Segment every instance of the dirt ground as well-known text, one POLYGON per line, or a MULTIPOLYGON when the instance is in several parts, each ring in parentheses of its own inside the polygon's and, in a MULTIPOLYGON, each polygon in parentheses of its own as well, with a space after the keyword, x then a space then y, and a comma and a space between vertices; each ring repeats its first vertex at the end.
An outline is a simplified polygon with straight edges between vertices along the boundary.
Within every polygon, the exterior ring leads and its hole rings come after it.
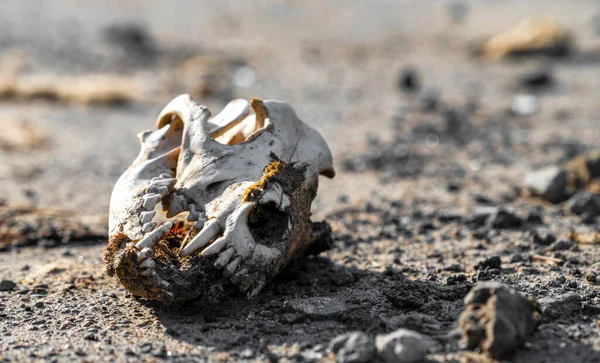
POLYGON ((457 321, 466 295, 478 281, 499 281, 539 300, 545 313, 540 325, 511 358, 515 362, 600 362, 599 316, 600 312, 599 267, 600 218, 583 218, 566 211, 564 206, 522 196, 523 181, 528 172, 550 165, 560 165, 576 155, 600 148, 600 6, 594 1, 471 2, 467 1, 283 1, 239 2, 209 1, 192 5, 182 1, 88 1, 83 5, 66 0, 13 2, 0 4, 0 209, 0 231, 28 212, 35 228, 6 242, 0 253, 0 361, 335 361, 328 343, 339 334, 358 330, 373 336, 406 327, 431 337, 436 344, 427 358, 431 362, 488 361, 484 355, 462 349, 457 321), (153 126, 156 115, 171 98, 185 91, 217 112, 232 98, 277 98, 291 103, 301 118, 321 132, 332 149, 337 175, 333 180, 321 178, 312 220, 326 220, 333 227, 334 248, 284 271, 254 299, 232 298, 217 306, 191 301, 174 307, 135 298, 105 273, 102 258, 110 193, 115 182, 139 152, 136 133, 153 126), (571 53, 488 60, 474 56, 473 45, 534 15, 550 17, 570 31, 571 53), (532 94, 537 105, 531 113, 510 110, 516 96, 532 94), (87 83, 80 80, 91 74, 109 78, 87 83), (490 214, 508 214, 490 222, 490 214), (40 220, 37 209, 48 211, 40 220))

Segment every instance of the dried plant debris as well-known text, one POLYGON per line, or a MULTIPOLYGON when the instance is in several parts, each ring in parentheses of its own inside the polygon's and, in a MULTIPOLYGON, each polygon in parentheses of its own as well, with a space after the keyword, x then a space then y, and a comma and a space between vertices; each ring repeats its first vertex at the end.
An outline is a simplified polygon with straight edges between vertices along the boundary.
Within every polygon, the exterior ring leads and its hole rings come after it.
POLYGON ((29 207, 0 206, 0 248, 4 249, 11 246, 18 247, 36 245, 51 247, 76 241, 105 241, 107 237, 106 232, 106 220, 95 216, 83 217, 72 211, 62 211, 29 207))
POLYGON ((23 118, 13 117, 0 117, 0 130, 4 130, 0 134, 0 150, 7 152, 24 152, 44 150, 51 145, 51 139, 47 134, 36 125, 34 125, 23 118))
POLYGON ((213 301, 232 287, 252 297, 289 262, 310 252, 314 240, 322 246, 322 227, 314 235, 309 217, 311 203, 316 195, 319 174, 333 178, 332 156, 327 145, 319 133, 301 121, 289 105, 280 101, 238 99, 230 102, 222 112, 212 118, 208 109, 195 103, 188 95, 181 95, 168 104, 158 117, 155 130, 140 133, 141 150, 139 156, 116 183, 111 198, 109 224, 109 241, 105 255, 108 273, 116 276, 123 285, 135 295, 151 299, 170 301, 207 297, 213 301), (162 209, 169 221, 163 222, 155 209, 162 209))
POLYGON ((537 54, 556 56, 566 55, 573 50, 573 41, 570 32, 552 19, 536 18, 526 19, 509 29, 493 36, 482 45, 480 51, 485 58, 492 60, 496 60, 511 56, 519 56, 537 54))
POLYGON ((536 329, 542 318, 540 305, 534 300, 521 295, 508 286, 497 282, 484 282, 475 286, 465 298, 465 309, 458 320, 463 336, 463 341, 468 349, 478 348, 483 352, 495 359, 509 359, 512 355, 536 329))

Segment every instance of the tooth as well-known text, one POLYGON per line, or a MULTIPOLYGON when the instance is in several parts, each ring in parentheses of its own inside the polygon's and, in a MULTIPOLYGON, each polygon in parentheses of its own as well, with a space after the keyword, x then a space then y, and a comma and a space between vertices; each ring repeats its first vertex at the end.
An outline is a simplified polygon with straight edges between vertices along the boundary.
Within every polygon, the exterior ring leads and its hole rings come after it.
POLYGON ((139 264, 139 268, 145 269, 148 268, 152 268, 156 265, 155 261, 151 258, 148 258, 139 264))
POLYGON ((236 270, 240 264, 242 260, 241 256, 236 256, 226 267, 224 271, 224 275, 227 277, 231 276, 236 270))
POLYGON ((169 188, 170 189, 176 184, 177 180, 176 178, 168 178, 166 179, 158 177, 159 178, 155 178, 151 179, 151 183, 150 181, 151 186, 165 186, 169 188))
POLYGON ((143 208, 148 211, 149 211, 153 210, 158 201, 163 197, 159 194, 147 194, 142 197, 143 201, 143 208))
POLYGON ((219 254, 219 256, 215 262, 214 265, 215 267, 220 269, 226 266, 234 255, 236 250, 232 247, 231 247, 219 254))
POLYGON ((222 251, 227 245, 227 238, 225 237, 221 237, 214 241, 214 242, 201 252, 202 257, 203 256, 207 256, 216 254, 222 251))
POLYGON ((216 218, 210 220, 205 223, 201 231, 181 250, 180 255, 185 256, 189 255, 197 251, 209 243, 221 230, 218 220, 216 218))
POLYGON ((165 179, 169 179, 172 178, 172 175, 169 173, 163 173, 158 176, 165 179))
POLYGON ((167 214, 166 213, 167 218, 170 218, 186 210, 187 208, 187 201, 185 197, 180 195, 174 195, 170 200, 168 205, 167 214))
POLYGON ((244 120, 250 111, 249 102, 243 99, 237 99, 228 103, 226 107, 218 114, 209 120, 209 126, 210 128, 209 133, 212 138, 216 138, 223 134, 244 120))
POLYGON ((157 224, 156 222, 151 222, 144 224, 142 227, 142 233, 148 233, 152 231, 157 224))
POLYGON ((154 269, 150 268, 146 269, 145 269, 140 272, 140 275, 145 276, 153 276, 155 273, 154 269))
POLYGON ((204 225, 207 221, 206 217, 204 215, 200 215, 198 218, 198 220, 194 226, 195 229, 202 229, 204 225))
POLYGON ((142 220, 141 218, 141 223, 144 224, 151 222, 154 217, 156 213, 156 211, 143 211, 145 212, 141 212, 142 220))
POLYGON ((148 192, 150 193, 154 193, 159 194, 164 197, 169 192, 169 188, 166 186, 157 185, 153 185, 148 188, 148 192))
POLYGON ((137 255, 137 261, 141 261, 148 258, 153 256, 154 252, 154 250, 153 249, 149 247, 144 247, 137 255))
POLYGON ((139 249, 143 249, 147 247, 151 247, 155 245, 159 241, 163 238, 172 227, 172 222, 167 222, 161 226, 148 234, 143 239, 136 243, 136 247, 139 249))
POLYGON ((189 214, 187 220, 190 221, 197 221, 199 217, 199 213, 197 208, 195 204, 193 203, 192 203, 188 205, 189 214))

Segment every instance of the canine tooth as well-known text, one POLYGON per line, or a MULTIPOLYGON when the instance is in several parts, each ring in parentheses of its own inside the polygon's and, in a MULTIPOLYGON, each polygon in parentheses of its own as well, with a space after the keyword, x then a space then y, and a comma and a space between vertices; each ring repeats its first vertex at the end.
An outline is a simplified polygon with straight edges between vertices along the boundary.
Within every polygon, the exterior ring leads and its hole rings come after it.
POLYGON ((215 267, 220 269, 226 266, 234 255, 236 250, 232 247, 231 247, 219 254, 219 256, 215 262, 214 265, 215 267))
POLYGON ((153 210, 155 206, 162 197, 160 194, 147 194, 142 197, 143 201, 143 208, 148 211, 149 211, 153 210))
POLYGON ((137 261, 141 261, 150 257, 153 256, 154 252, 154 250, 153 249, 149 247, 144 247, 137 255, 137 261))
POLYGON ((147 247, 152 247, 165 236, 168 231, 172 228, 172 222, 167 222, 151 232, 145 237, 136 244, 137 249, 143 249, 147 247))
POLYGON ((197 251, 208 244, 221 230, 221 228, 217 219, 211 219, 205 223, 201 231, 181 250, 180 255, 185 256, 189 255, 197 251))
POLYGON ((222 251, 227 245, 227 238, 225 237, 221 237, 216 240, 210 245, 201 252, 202 257, 203 256, 207 256, 216 254, 222 251))
POLYGON ((152 231, 157 224, 156 222, 151 222, 144 224, 142 227, 142 233, 148 233, 152 231))
POLYGON ((242 260, 241 256, 236 256, 226 267, 224 271, 224 275, 227 277, 231 276, 236 270, 240 264, 242 260))
POLYGON ((144 268, 142 269, 151 268, 155 267, 156 263, 155 262, 152 258, 148 258, 139 264, 139 268, 144 268))
POLYGON ((141 218, 141 223, 144 224, 151 222, 154 217, 156 213, 156 211, 143 211, 145 212, 141 212, 142 220, 141 218))
POLYGON ((188 205, 189 214, 187 220, 190 221, 197 221, 199 217, 199 213, 197 208, 195 204, 193 203, 192 203, 188 205))
POLYGON ((150 268, 146 269, 145 269, 140 272, 140 275, 145 276, 153 276, 155 273, 154 269, 150 268))

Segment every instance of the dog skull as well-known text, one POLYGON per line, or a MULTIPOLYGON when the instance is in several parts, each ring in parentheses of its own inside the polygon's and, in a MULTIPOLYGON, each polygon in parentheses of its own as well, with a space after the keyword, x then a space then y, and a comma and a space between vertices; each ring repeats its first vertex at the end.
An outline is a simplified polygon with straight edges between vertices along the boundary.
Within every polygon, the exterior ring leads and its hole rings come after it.
POLYGON ((302 256, 311 245, 312 231, 309 215, 312 201, 316 195, 319 174, 334 177, 331 154, 324 140, 318 132, 301 121, 289 105, 281 101, 235 100, 229 103, 222 112, 212 118, 207 108, 196 104, 188 95, 181 95, 168 104, 157 119, 157 129, 140 133, 141 151, 132 164, 116 183, 110 201, 109 242, 105 254, 108 274, 114 275, 135 295, 151 299, 172 301, 189 299, 234 287, 252 297, 292 259, 302 256), (162 211, 166 214, 161 222, 162 211))

